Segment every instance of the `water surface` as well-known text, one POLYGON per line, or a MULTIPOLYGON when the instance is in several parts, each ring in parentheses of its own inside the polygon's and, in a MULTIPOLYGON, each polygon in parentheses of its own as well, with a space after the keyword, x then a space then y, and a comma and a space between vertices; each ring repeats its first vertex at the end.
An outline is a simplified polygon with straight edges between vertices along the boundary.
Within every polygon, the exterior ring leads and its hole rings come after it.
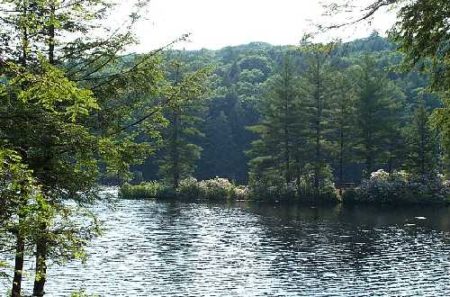
POLYGON ((89 249, 90 258, 86 264, 72 263, 62 267, 50 266, 47 296, 69 296, 72 291, 84 288, 90 293, 104 296, 450 296, 450 208, 389 208, 353 207, 316 208, 293 206, 203 204, 143 201, 120 201, 114 210, 98 205, 95 210, 105 222, 105 234, 94 241, 89 249))

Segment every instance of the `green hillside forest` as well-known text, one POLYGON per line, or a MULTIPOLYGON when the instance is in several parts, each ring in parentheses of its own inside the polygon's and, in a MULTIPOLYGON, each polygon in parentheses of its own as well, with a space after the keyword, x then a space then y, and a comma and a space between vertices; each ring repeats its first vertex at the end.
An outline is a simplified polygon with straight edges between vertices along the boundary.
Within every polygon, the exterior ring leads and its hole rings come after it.
MULTIPOLYGON (((440 140, 441 136, 433 124, 432 114, 440 109, 442 104, 438 97, 428 90, 429 76, 419 71, 405 72, 401 70, 403 57, 394 44, 374 32, 370 37, 350 42, 325 45, 303 44, 298 47, 274 46, 263 43, 255 43, 218 50, 180 51, 169 51, 163 57, 170 82, 175 86, 191 75, 203 70, 208 72, 205 92, 166 109, 163 114, 169 125, 162 129, 160 141, 155 154, 147 159, 144 164, 133 168, 133 177, 126 181, 136 184, 146 181, 157 181, 162 196, 175 195, 169 190, 179 188, 180 183, 214 179, 218 177, 226 179, 236 186, 246 185, 256 199, 308 199, 318 196, 334 196, 337 191, 354 187, 368 180, 377 171, 382 178, 420 184, 432 181, 438 184, 448 165, 440 140)), ((203 79, 198 88, 205 87, 203 79)), ((153 190, 154 183, 147 186, 153 190)), ((427 195, 436 196, 427 190, 427 195)), ((439 186, 439 191, 446 191, 439 186)))

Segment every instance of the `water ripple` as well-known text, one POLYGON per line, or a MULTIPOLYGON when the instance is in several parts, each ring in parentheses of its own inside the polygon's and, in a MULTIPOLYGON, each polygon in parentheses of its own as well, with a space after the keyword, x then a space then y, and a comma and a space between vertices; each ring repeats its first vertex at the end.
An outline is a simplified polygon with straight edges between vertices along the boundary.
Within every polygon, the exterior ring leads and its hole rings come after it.
POLYGON ((62 267, 50 266, 47 296, 69 296, 72 291, 83 288, 101 296, 450 296, 450 255, 449 210, 443 210, 439 213, 433 210, 401 211, 374 211, 370 209, 321 209, 263 206, 242 207, 198 204, 166 203, 147 201, 121 201, 114 210, 100 206, 95 210, 105 222, 106 233, 94 241, 89 249, 90 257, 86 265, 72 263, 62 267))

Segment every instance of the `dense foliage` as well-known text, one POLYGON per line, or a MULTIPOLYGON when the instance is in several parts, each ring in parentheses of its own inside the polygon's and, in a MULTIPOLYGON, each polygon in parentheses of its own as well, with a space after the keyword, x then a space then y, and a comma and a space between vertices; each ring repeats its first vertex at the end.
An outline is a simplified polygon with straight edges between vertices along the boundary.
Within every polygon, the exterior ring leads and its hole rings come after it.
POLYGON ((114 3, 110 1, 1 0, 0 6, 0 155, 2 164, 0 206, 1 245, 6 254, 12 254, 16 260, 10 269, 13 273, 11 296, 22 296, 22 278, 28 274, 24 269, 25 255, 35 256, 33 296, 44 296, 48 261, 59 263, 84 257, 84 248, 90 239, 99 232, 96 219, 83 207, 99 198, 98 180, 104 175, 126 180, 130 166, 139 163, 153 152, 153 139, 158 138, 161 132, 153 126, 162 120, 162 107, 167 102, 158 100, 166 85, 156 51, 137 57, 123 57, 122 52, 135 42, 131 29, 146 1, 137 1, 129 26, 111 33, 102 23, 114 3), (147 135, 146 142, 136 138, 140 135, 147 135))
POLYGON ((193 177, 190 177, 180 180, 178 187, 174 190, 172 185, 168 185, 161 182, 154 181, 150 182, 144 182, 137 185, 124 184, 120 189, 119 195, 125 199, 140 199, 144 198, 167 199, 177 199, 189 201, 196 200, 194 201, 203 200, 211 201, 238 200, 249 200, 251 194, 248 188, 244 186, 238 186, 223 178, 217 178, 199 181, 193 177))
MULTIPOLYGON (((181 169, 179 173, 186 177, 185 172, 199 179, 209 179, 219 176, 241 184, 248 184, 259 199, 272 197, 301 198, 320 196, 328 197, 335 196, 336 189, 358 184, 372 172, 381 169, 391 172, 395 170, 406 170, 418 175, 432 167, 436 172, 443 171, 446 165, 439 144, 438 130, 431 124, 430 114, 442 105, 437 97, 427 92, 428 77, 418 72, 401 72, 396 70, 403 59, 392 43, 374 33, 369 38, 342 44, 314 45, 306 42, 298 48, 272 46, 262 43, 256 43, 214 51, 205 50, 180 53, 176 51, 170 52, 167 57, 175 55, 183 57, 188 69, 194 70, 201 65, 213 65, 213 72, 210 78, 212 89, 210 99, 200 102, 204 108, 196 107, 193 116, 204 120, 191 123, 190 130, 203 137, 190 137, 184 146, 189 143, 199 154, 191 155, 190 172, 181 169)), ((158 178, 156 166, 164 155, 160 152, 154 160, 149 159, 145 166, 137 168, 140 179, 153 180, 158 178)))
POLYGON ((404 171, 395 171, 389 174, 382 169, 372 173, 370 178, 363 181, 361 185, 344 193, 344 203, 398 204, 450 204, 450 184, 440 175, 433 172, 419 178, 415 175, 408 174, 404 171))

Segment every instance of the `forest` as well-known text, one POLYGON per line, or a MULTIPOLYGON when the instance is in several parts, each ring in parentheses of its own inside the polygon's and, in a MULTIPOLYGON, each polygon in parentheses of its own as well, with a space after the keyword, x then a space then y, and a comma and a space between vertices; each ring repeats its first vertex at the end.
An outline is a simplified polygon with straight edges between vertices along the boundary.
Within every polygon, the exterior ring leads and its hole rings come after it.
MULTIPOLYGON (((98 202, 113 206, 121 198, 160 198, 168 200, 226 200, 328 204, 430 204, 442 206, 450 203, 449 161, 450 145, 449 87, 450 77, 449 23, 450 3, 446 0, 385 1, 373 0, 355 22, 333 26, 356 26, 385 7, 397 6, 397 22, 386 37, 375 32, 365 39, 321 43, 306 35, 296 46, 275 46, 262 42, 214 50, 178 51, 173 46, 190 38, 188 33, 159 48, 138 55, 131 50, 138 44, 134 28, 145 15, 149 0, 129 1, 130 14, 125 23, 117 29, 108 28, 106 20, 116 4, 107 0, 0 0, 0 280, 9 283, 4 296, 23 297, 24 278, 31 279, 32 296, 45 296, 50 264, 63 265, 72 260, 87 261, 89 244, 102 234, 101 222, 93 207, 98 202)), ((333 13, 348 9, 348 5, 330 5, 333 13)), ((86 296, 81 291, 72 296, 86 296)))
MULTIPOLYGON (((374 32, 370 37, 350 42, 323 45, 311 44, 306 41, 298 47, 276 46, 260 43, 225 48, 217 51, 169 51, 164 58, 169 61, 178 60, 176 67, 168 70, 174 85, 183 75, 191 75, 200 69, 209 70, 207 91, 203 96, 190 99, 165 111, 169 126, 161 131, 161 142, 154 155, 142 165, 134 168, 131 183, 139 184, 143 181, 161 181, 147 184, 147 195, 144 186, 125 186, 125 196, 173 196, 169 189, 179 189, 180 182, 195 189, 195 180, 213 180, 221 177, 225 187, 232 187, 225 179, 236 185, 249 185, 247 191, 256 199, 308 199, 318 196, 333 196, 336 191, 351 188, 370 178, 372 173, 378 172, 381 179, 390 177, 394 180, 422 184, 434 182, 437 188, 421 197, 437 196, 448 189, 439 182, 446 170, 445 152, 440 144, 440 135, 431 115, 443 106, 437 96, 428 90, 429 75, 419 71, 404 72, 400 69, 403 56, 392 42, 374 32)), ((400 187, 385 195, 392 196, 399 195, 400 187)), ((388 196, 387 200, 398 201, 388 196)))

